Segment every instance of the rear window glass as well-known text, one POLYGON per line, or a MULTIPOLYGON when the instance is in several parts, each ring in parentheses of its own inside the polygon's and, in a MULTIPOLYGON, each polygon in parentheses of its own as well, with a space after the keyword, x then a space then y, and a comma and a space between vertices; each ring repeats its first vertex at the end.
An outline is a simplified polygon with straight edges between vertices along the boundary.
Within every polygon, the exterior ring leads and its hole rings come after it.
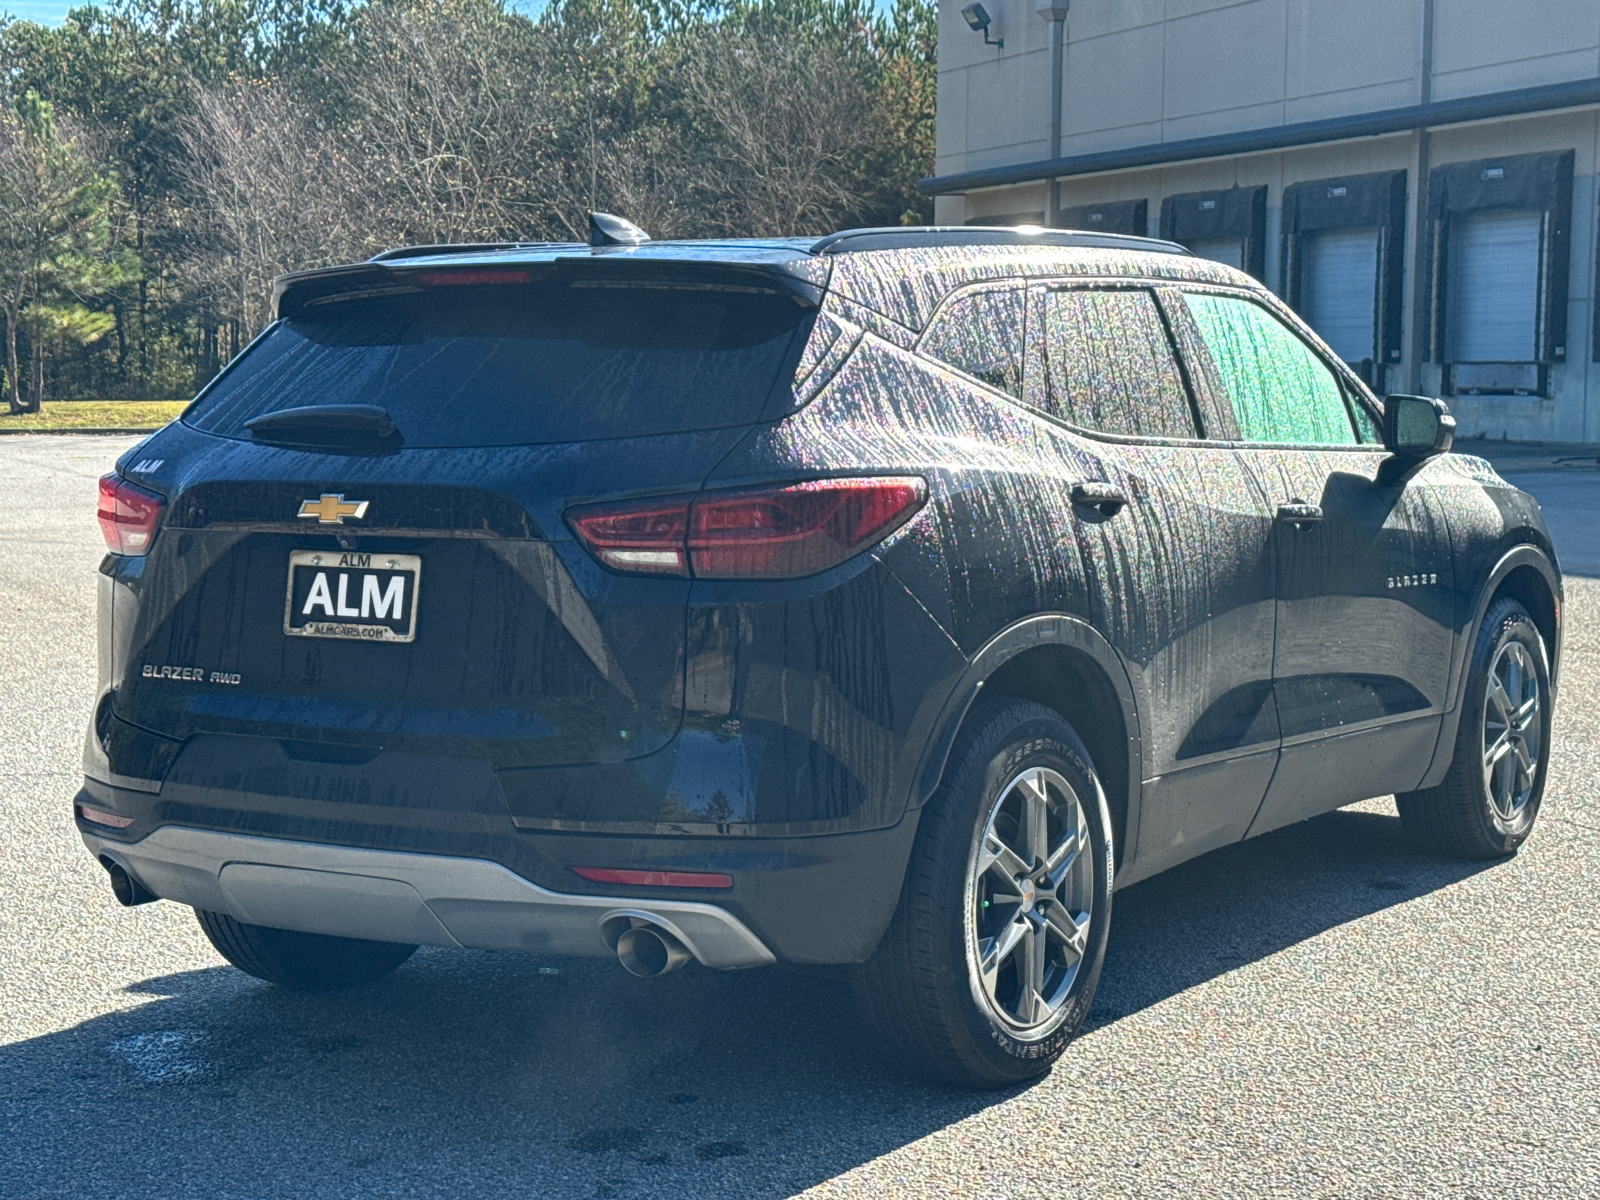
POLYGON ((758 421, 781 372, 793 370, 792 348, 813 314, 786 294, 757 288, 609 285, 566 281, 517 286, 438 288, 419 294, 340 302, 312 308, 277 324, 205 392, 185 420, 196 428, 223 436, 248 437, 245 422, 266 412, 308 405, 359 403, 384 407, 408 446, 437 447, 531 444, 683 432, 758 421))
POLYGON ((1026 294, 1020 289, 1001 289, 968 294, 955 300, 933 323, 921 347, 927 353, 963 371, 990 386, 1019 398, 1022 394, 1022 352, 1026 294))
POLYGON ((1030 319, 1029 338, 1031 352, 1026 402, 1080 428, 1108 434, 1188 439, 1198 436, 1187 390, 1153 295, 1145 290, 1070 290, 1036 292, 1038 320, 1030 319))

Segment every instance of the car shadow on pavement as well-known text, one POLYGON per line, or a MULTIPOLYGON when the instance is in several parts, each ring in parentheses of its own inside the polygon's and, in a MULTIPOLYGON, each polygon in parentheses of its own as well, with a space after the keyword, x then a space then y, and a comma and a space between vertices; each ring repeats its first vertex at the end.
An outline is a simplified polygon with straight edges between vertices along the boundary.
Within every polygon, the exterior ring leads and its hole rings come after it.
POLYGON ((1408 842, 1390 801, 1363 804, 1294 825, 1249 841, 1225 847, 1116 894, 1110 948, 1090 1024, 1108 1024, 1241 966, 1258 961, 1328 930, 1459 882, 1496 864, 1439 859, 1418 851, 1408 842))
MULTIPOLYGON (((879 1068, 841 982, 773 970, 720 974, 692 967, 657 980, 637 981, 609 962, 425 949, 389 979, 368 988, 327 995, 295 995, 218 966, 147 980, 128 988, 135 1006, 50 1035, 0 1048, 0 1194, 10 1197, 273 1195, 300 1198, 392 1194, 461 1197, 788 1196, 1003 1101, 1015 1092, 981 1095, 905 1083, 879 1068)), ((1090 1031, 1331 929, 1461 880, 1482 865, 1441 863, 1410 851, 1392 815, 1346 810, 1216 853, 1118 894, 1112 947, 1090 1031)))

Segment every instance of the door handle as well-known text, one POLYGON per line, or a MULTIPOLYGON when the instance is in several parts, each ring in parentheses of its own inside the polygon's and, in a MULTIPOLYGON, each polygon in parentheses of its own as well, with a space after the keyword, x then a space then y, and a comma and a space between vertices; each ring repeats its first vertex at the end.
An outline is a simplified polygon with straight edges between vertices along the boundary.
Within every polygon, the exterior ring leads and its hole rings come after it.
POLYGON ((1127 504, 1127 497, 1116 485, 1102 481, 1079 482, 1072 487, 1071 497, 1075 504, 1097 508, 1103 516, 1112 517, 1127 504))
POLYGON ((1324 515, 1321 506, 1297 501, 1278 506, 1276 516, 1278 522, 1292 525, 1297 529, 1305 529, 1322 521, 1324 515))

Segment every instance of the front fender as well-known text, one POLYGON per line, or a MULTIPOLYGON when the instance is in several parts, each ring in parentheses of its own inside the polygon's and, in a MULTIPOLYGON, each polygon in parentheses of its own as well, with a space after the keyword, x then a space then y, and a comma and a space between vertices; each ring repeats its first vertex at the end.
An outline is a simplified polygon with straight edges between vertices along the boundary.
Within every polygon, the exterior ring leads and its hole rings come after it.
POLYGON ((1458 629, 1447 691, 1448 701, 1433 759, 1418 788, 1435 787, 1449 770, 1462 712, 1461 707, 1468 661, 1479 629, 1494 596, 1508 577, 1519 568, 1533 568, 1543 579, 1554 601, 1554 631, 1548 665, 1553 707, 1558 688, 1562 638, 1561 612, 1563 592, 1560 572, 1543 547, 1530 541, 1511 546, 1500 555, 1477 590, 1469 610, 1470 618, 1458 629))

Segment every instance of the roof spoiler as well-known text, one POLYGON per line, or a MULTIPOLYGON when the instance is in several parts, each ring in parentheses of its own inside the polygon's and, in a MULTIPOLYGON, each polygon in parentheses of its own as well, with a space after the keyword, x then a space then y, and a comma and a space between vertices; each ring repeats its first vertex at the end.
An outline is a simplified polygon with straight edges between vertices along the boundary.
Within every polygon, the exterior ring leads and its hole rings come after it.
POLYGON ((277 277, 272 284, 272 319, 293 318, 310 306, 347 299, 412 295, 449 281, 439 277, 457 274, 472 276, 472 283, 527 283, 566 276, 592 279, 598 284, 625 285, 631 281, 647 287, 667 285, 751 288, 785 293, 804 307, 817 307, 822 297, 820 281, 805 273, 789 269, 791 264, 749 264, 663 261, 604 255, 591 257, 587 246, 562 247, 579 252, 545 259, 425 263, 378 261, 300 271, 277 277))
POLYGON ((478 253, 485 254, 522 250, 544 250, 579 249, 584 244, 571 242, 484 242, 480 243, 441 243, 394 247, 371 257, 368 262, 389 262, 411 258, 449 256, 478 253))

